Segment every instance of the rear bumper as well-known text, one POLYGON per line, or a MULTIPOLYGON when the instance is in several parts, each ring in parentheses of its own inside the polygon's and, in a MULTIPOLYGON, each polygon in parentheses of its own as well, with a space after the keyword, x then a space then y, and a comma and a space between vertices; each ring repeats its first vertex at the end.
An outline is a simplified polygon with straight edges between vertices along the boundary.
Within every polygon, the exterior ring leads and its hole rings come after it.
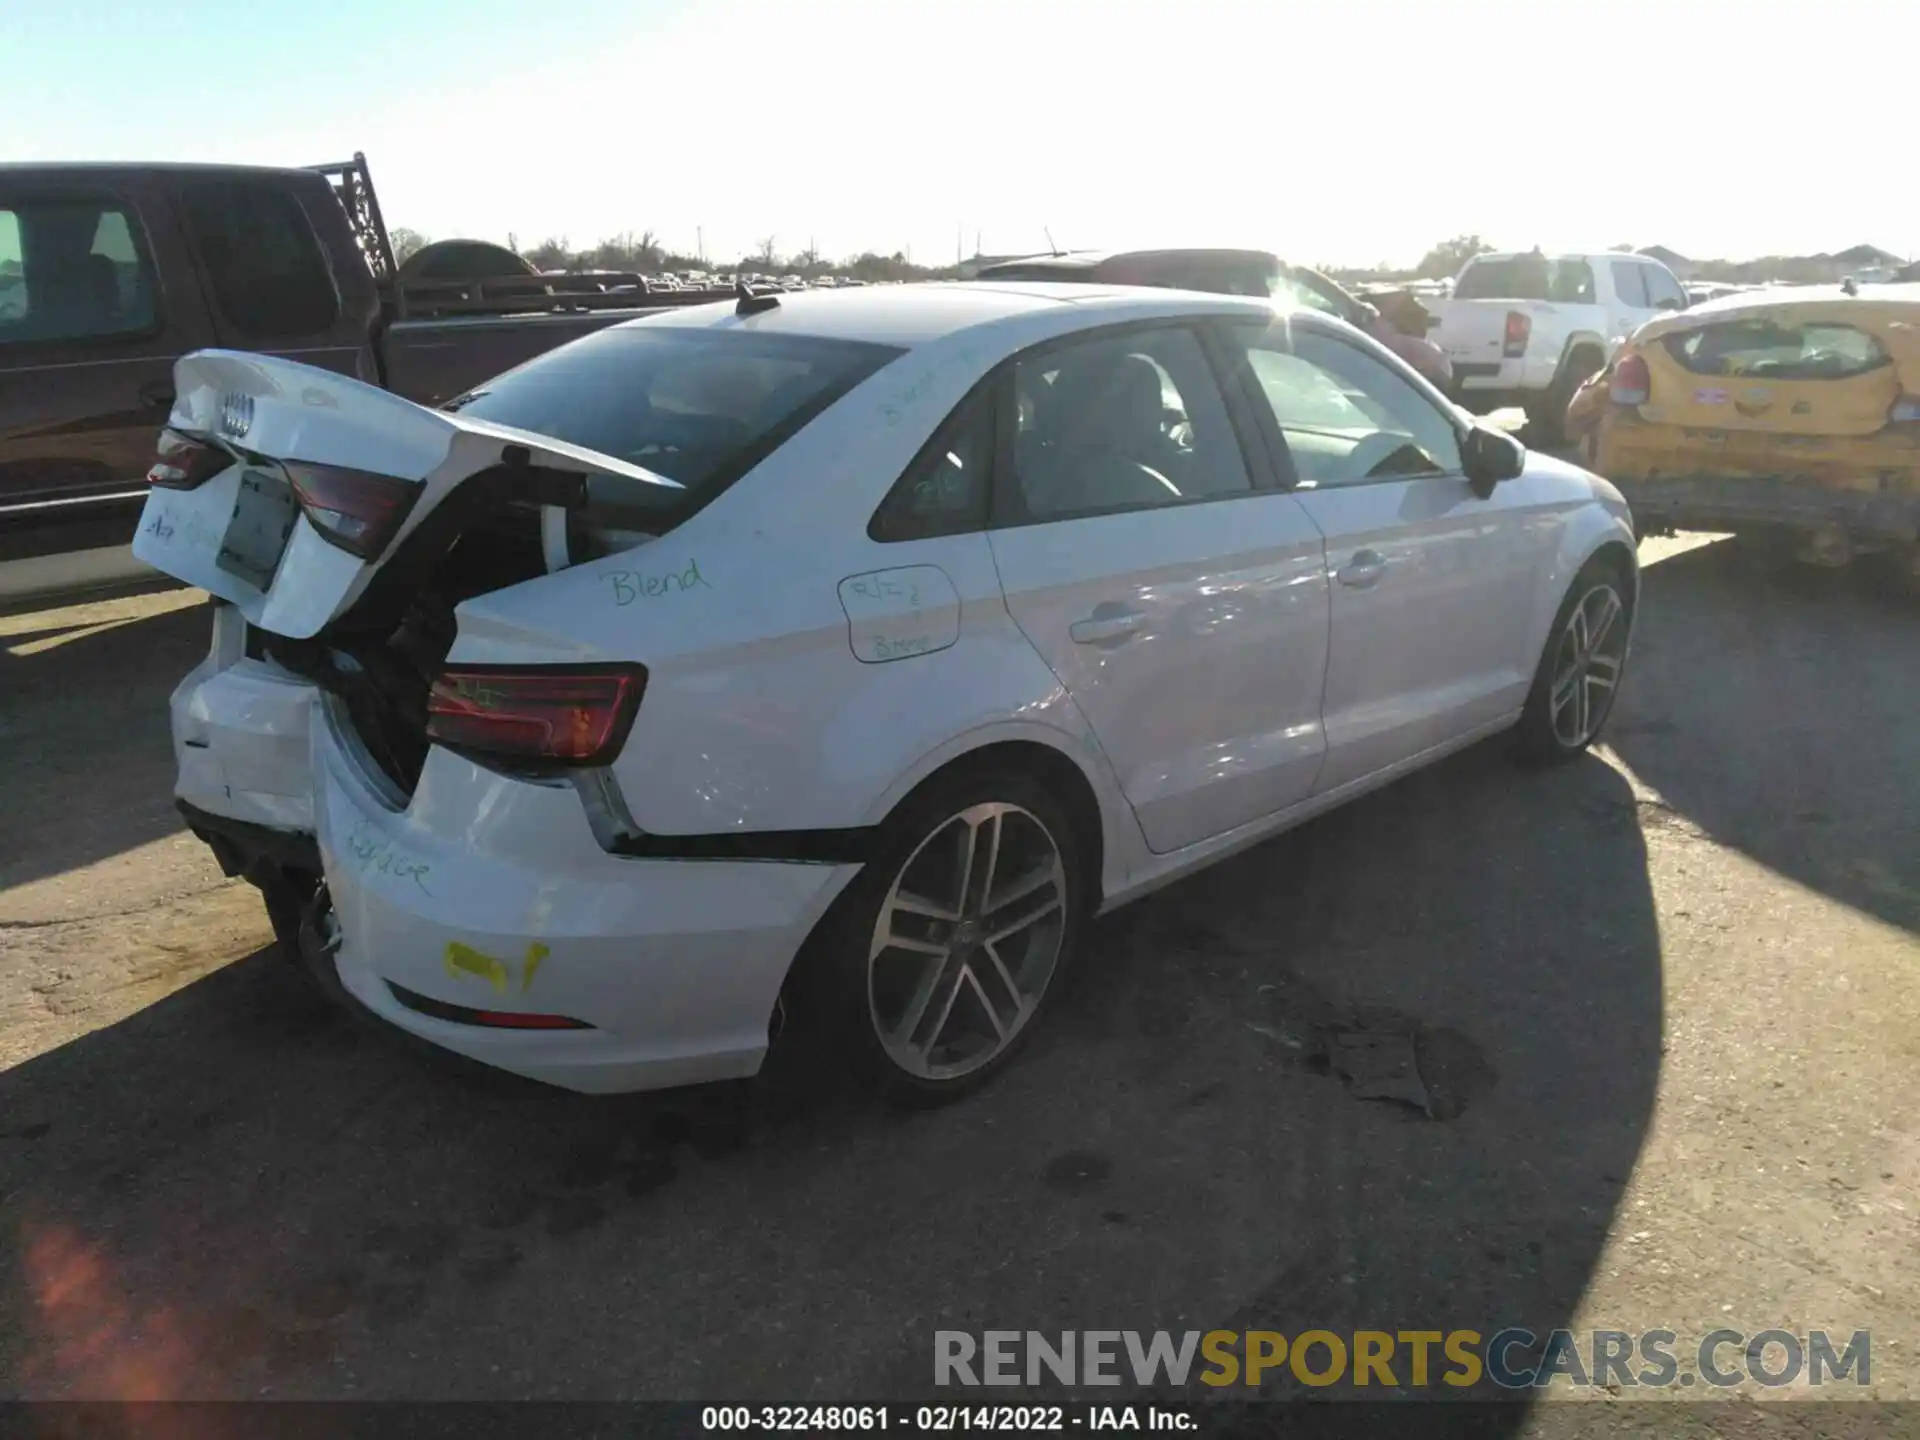
POLYGON ((312 743, 317 839, 341 937, 335 960, 341 985, 368 1011, 423 1041, 531 1079, 586 1093, 623 1092, 750 1076, 760 1068, 780 990, 801 944, 858 866, 769 862, 640 860, 610 855, 595 842, 578 794, 569 786, 512 779, 436 748, 404 809, 380 785, 328 704, 314 709, 312 743), (444 1018, 462 1012, 567 1017, 591 1029, 508 1029, 444 1018))
POLYGON ((245 656, 246 625, 237 608, 221 603, 215 607, 212 643, 207 658, 184 678, 170 699, 171 732, 177 767, 175 793, 179 800, 209 814, 283 831, 313 831, 308 731, 317 688, 275 665, 245 656))
POLYGON ((1837 529, 1852 539, 1906 544, 1920 539, 1920 496, 1887 494, 1744 478, 1698 478, 1648 481, 1608 477, 1632 507, 1639 532, 1662 528, 1735 531, 1764 528, 1812 531, 1837 529))

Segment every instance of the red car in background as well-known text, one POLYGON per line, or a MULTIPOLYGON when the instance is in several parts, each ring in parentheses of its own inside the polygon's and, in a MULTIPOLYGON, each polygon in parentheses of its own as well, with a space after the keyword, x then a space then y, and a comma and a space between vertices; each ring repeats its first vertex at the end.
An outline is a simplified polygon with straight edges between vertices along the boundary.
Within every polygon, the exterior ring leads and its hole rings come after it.
POLYGON ((1164 249, 1117 252, 1066 252, 998 262, 981 268, 975 278, 982 281, 1055 281, 1154 286, 1217 293, 1280 296, 1344 320, 1373 337, 1444 392, 1451 386, 1452 368, 1442 348, 1425 337, 1432 318, 1412 295, 1384 297, 1392 303, 1380 307, 1352 295, 1329 277, 1311 268, 1290 264, 1270 252, 1232 249, 1164 249))

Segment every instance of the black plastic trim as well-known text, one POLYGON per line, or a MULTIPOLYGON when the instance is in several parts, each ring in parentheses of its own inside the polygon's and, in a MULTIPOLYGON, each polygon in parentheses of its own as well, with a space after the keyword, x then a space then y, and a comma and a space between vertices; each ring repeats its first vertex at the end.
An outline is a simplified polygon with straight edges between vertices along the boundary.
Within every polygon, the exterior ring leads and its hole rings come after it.
POLYGON ((283 870, 299 870, 318 875, 323 871, 317 842, 312 835, 277 829, 208 812, 178 797, 174 802, 193 834, 209 845, 227 876, 250 876, 258 862, 265 861, 283 870))
POLYGON ((635 834, 618 837, 612 844, 610 853, 635 859, 706 861, 763 861, 823 864, 863 864, 872 858, 880 834, 876 827, 857 828, 676 835, 635 834))
MULTIPOLYGON (((597 1028, 574 1017, 555 1015, 555 1019, 567 1021, 565 1025, 537 1026, 502 1025, 480 1018, 489 1013, 497 1014, 514 1013, 496 1009, 488 1011, 442 1001, 413 991, 390 980, 385 980, 387 987, 401 1005, 407 1009, 438 1020, 484 1029, 532 1034, 561 1034, 591 1031, 597 1028)), ((526 1012, 542 1014, 547 1012, 526 1012)))

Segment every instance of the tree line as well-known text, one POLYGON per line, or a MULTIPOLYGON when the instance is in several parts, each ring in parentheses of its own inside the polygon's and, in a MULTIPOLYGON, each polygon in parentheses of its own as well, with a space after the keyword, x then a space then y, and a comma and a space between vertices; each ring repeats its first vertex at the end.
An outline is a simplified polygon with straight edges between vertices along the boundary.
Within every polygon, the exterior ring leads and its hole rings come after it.
MULTIPOLYGON (((750 253, 729 264, 667 249, 653 230, 628 231, 576 250, 566 237, 551 237, 525 249, 510 235, 507 246, 542 271, 615 271, 653 274, 698 271, 730 273, 741 271, 766 274, 792 274, 809 278, 838 274, 868 281, 896 281, 953 278, 960 273, 957 266, 933 267, 915 265, 902 251, 887 255, 869 251, 841 259, 829 259, 810 247, 790 254, 779 251, 777 235, 762 238, 750 253)), ((422 233, 399 226, 389 234, 397 262, 402 262, 432 241, 422 233)))

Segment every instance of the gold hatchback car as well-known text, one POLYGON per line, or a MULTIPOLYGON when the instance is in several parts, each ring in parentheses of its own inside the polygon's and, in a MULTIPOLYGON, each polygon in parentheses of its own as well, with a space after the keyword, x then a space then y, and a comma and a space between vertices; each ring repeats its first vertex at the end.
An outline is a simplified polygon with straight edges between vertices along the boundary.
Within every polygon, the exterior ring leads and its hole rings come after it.
POLYGON ((1631 504, 1640 535, 1685 529, 1773 535, 1789 539, 1803 558, 1838 566, 1859 553, 1892 552, 1910 576, 1920 575, 1920 284, 1848 289, 1824 287, 1746 293, 1648 322, 1627 339, 1605 370, 1582 387, 1569 409, 1568 430, 1589 465, 1618 487, 1631 504))

